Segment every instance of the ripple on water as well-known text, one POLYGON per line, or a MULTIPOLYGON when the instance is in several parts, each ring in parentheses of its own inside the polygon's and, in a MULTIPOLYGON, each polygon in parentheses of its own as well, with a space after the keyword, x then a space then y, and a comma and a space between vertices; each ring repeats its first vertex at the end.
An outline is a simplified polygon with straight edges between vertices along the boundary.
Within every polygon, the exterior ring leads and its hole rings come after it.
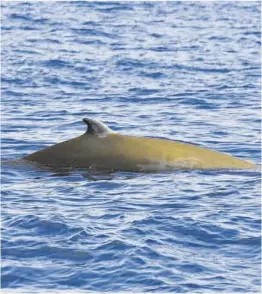
MULTIPOLYGON (((44 2, 18 3, 6 2, 2 4, 2 151, 2 159, 14 159, 81 134, 85 131, 81 118, 90 116, 103 121, 119 133, 179 140, 196 144, 260 163, 260 69, 260 9, 259 2, 158 2, 73 2, 44 2)), ((49 172, 16 164, 11 166, 4 163, 2 167, 2 288, 24 289, 26 293, 34 293, 35 289, 48 289, 54 294, 56 290, 123 291, 180 292, 258 292, 261 282, 261 212, 260 207, 261 171, 181 171, 157 173, 92 173, 84 171, 49 172)))

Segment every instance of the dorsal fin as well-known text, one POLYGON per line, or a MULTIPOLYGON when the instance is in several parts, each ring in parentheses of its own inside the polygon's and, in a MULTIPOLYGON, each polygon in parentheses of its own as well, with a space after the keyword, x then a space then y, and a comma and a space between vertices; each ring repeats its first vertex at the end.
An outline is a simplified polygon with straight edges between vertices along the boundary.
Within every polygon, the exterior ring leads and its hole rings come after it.
POLYGON ((86 134, 91 134, 100 137, 104 137, 111 133, 114 133, 111 129, 101 122, 97 120, 89 118, 84 118, 83 121, 87 126, 87 129, 86 134))

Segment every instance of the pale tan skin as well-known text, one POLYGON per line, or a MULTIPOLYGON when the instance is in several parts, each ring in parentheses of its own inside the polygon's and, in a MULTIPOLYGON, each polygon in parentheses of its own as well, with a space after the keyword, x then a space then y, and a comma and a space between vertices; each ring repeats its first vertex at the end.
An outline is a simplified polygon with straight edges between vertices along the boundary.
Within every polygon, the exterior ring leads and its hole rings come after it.
POLYGON ((121 135, 113 132, 100 122, 90 119, 84 119, 89 127, 89 131, 83 135, 67 141, 57 144, 24 157, 23 159, 54 167, 58 167, 106 169, 129 171, 146 171, 168 169, 251 169, 255 168, 255 164, 218 152, 194 145, 168 140, 121 135))

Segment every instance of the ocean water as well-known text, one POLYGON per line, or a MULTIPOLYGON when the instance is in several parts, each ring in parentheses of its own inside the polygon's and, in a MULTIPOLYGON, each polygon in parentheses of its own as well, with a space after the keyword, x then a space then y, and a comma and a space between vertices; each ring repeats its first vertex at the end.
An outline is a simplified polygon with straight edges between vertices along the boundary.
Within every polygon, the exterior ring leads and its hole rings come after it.
MULTIPOLYGON (((141 136, 161 137, 189 142, 234 155, 260 164, 261 120, 260 115, 261 73, 260 2, 29 2, 10 2, 2 2, 1 44, 2 48, 1 148, 2 160, 19 158, 32 152, 82 134, 86 130, 81 118, 89 117, 101 120, 117 132, 141 136)), ((154 173, 117 172, 104 174, 75 171, 70 174, 52 173, 22 166, 16 167, 2 164, 1 187, 2 253, 2 289, 29 293, 51 291, 106 291, 198 293, 213 292, 260 292, 261 280, 261 183, 260 171, 174 171, 154 173)))

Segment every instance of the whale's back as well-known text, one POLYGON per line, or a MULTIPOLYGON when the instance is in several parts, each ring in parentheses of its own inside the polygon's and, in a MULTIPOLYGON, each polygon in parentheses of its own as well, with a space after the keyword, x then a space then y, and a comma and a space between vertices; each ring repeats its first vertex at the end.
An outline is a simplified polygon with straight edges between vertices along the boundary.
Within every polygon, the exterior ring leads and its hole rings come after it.
POLYGON ((205 169, 246 169, 255 167, 254 164, 244 161, 227 154, 222 153, 191 144, 168 140, 130 136, 115 134, 110 134, 104 137, 99 137, 86 134, 74 139, 57 144, 24 157, 27 160, 50 166, 59 167, 86 168, 101 168, 123 170, 145 170, 173 168, 183 168, 190 169, 194 168, 205 169))

